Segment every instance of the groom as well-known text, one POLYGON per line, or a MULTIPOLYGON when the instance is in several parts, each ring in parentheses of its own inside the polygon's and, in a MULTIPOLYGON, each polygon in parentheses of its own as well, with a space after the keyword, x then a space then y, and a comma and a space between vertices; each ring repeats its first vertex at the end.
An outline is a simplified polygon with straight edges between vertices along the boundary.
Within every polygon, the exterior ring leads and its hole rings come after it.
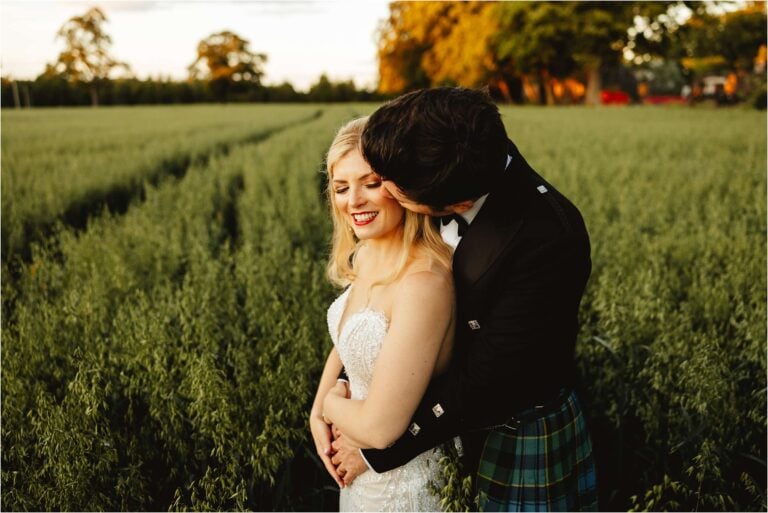
POLYGON ((574 349, 579 305, 591 268, 589 238, 582 218, 576 207, 530 167, 507 136, 498 109, 484 92, 460 88, 440 88, 411 92, 384 105, 371 115, 362 138, 364 157, 384 181, 384 188, 407 209, 441 217, 441 236, 454 250, 453 266, 457 303, 455 350, 451 369, 431 382, 406 432, 390 448, 356 450, 346 445, 343 436, 334 442, 334 463, 347 484, 363 471, 387 472, 460 433, 463 440, 465 468, 475 473, 481 511, 550 510, 596 510, 596 479, 590 439, 579 402, 573 391, 575 379, 574 349))

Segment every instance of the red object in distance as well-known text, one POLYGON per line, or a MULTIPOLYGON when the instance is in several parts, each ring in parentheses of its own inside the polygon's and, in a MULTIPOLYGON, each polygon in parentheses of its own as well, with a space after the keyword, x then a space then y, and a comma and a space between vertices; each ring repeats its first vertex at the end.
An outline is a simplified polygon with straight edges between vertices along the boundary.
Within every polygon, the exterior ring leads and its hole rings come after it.
POLYGON ((600 94, 601 100, 601 104, 606 105, 628 105, 630 102, 630 96, 626 92, 622 91, 609 91, 603 90, 600 94))

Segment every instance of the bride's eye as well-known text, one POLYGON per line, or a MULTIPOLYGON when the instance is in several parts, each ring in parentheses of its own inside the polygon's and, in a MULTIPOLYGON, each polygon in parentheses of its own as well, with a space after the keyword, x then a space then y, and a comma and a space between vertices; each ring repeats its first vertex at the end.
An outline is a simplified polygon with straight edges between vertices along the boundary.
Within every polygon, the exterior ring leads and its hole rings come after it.
POLYGON ((338 188, 337 188, 333 191, 337 194, 341 194, 345 193, 348 189, 348 187, 340 187, 338 188))
POLYGON ((374 182, 367 184, 366 183, 366 187, 370 189, 375 189, 381 186, 382 182, 380 181, 376 181, 378 182, 374 182))

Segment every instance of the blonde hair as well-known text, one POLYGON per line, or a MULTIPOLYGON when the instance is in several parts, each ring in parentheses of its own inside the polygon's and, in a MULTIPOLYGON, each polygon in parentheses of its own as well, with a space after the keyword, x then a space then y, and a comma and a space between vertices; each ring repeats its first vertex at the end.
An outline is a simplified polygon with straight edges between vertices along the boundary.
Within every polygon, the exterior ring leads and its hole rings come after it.
MULTIPOLYGON (((333 223, 332 247, 327 268, 327 276, 332 283, 340 287, 344 287, 350 284, 358 275, 357 257, 361 244, 355 236, 351 226, 345 216, 336 207, 333 184, 333 171, 336 164, 351 152, 358 151, 362 154, 361 137, 368 117, 353 119, 339 129, 327 153, 326 164, 328 176, 327 194, 333 223)), ((399 278, 405 269, 411 255, 418 252, 434 259, 446 268, 450 270, 452 254, 449 247, 443 241, 437 228, 433 224, 429 215, 415 213, 406 209, 404 213, 402 247, 398 261, 389 275, 373 284, 372 287, 391 283, 399 278)))

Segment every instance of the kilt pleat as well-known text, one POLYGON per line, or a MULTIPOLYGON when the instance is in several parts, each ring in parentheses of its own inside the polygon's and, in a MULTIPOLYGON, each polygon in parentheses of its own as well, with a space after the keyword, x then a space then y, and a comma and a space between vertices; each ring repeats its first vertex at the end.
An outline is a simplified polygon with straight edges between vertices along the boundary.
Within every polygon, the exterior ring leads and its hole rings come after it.
POLYGON ((478 469, 477 486, 480 500, 479 507, 481 511, 597 511, 597 482, 592 447, 584 416, 575 393, 563 394, 562 402, 541 416, 533 409, 521 413, 519 425, 497 428, 489 432, 478 469))

